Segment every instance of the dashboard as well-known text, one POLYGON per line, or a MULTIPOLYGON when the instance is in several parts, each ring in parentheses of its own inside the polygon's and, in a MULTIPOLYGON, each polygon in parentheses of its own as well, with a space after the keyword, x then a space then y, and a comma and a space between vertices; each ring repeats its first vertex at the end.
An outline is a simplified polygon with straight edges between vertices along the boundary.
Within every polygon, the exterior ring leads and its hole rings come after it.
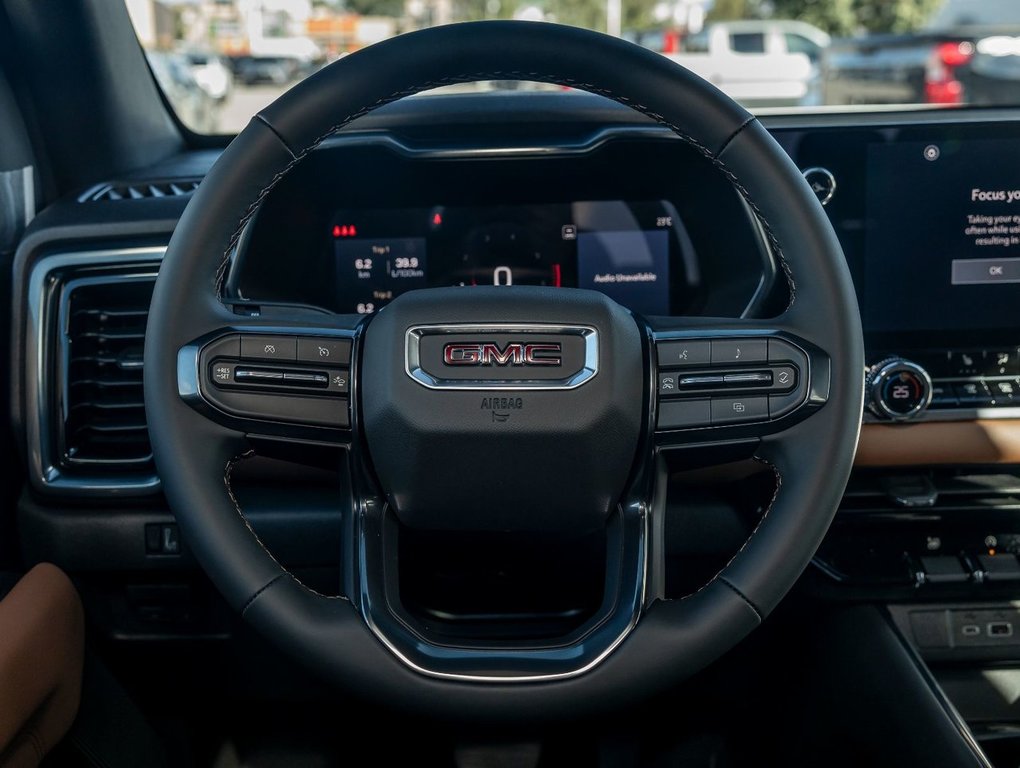
MULTIPOLYGON (((591 96, 535 94, 512 99, 521 108, 502 112, 502 100, 456 96, 396 103, 327 141, 277 185, 242 232, 223 285, 225 298, 239 316, 262 314, 281 304, 299 304, 335 314, 377 313, 402 292, 431 286, 534 285, 599 289, 639 316, 768 317, 780 313, 789 299, 763 228, 723 174, 695 148, 636 114, 591 96)), ((1020 337, 1013 308, 1020 304, 1020 193, 1013 172, 1020 159, 1010 122, 972 111, 967 116, 921 115, 892 124, 879 113, 844 119, 773 117, 766 124, 818 194, 842 244, 861 305, 870 375, 867 422, 983 422, 1020 417, 1020 337)), ((38 488, 66 493, 127 484, 133 493, 158 493, 145 433, 139 373, 123 362, 139 356, 146 302, 163 248, 189 195, 103 200, 102 190, 133 184, 144 190, 168 179, 200 179, 219 155, 212 150, 192 153, 50 207, 37 221, 18 254, 14 315, 29 318, 15 333, 26 336, 12 370, 24 371, 25 407, 16 409, 38 488), (104 335, 116 340, 115 367, 83 367, 64 358, 69 345, 104 335), (78 329, 69 317, 132 317, 132 327, 78 329), (104 399, 113 391, 131 407, 112 409, 104 399), (120 236, 110 239, 109 217, 120 217, 120 236), (95 391, 96 381, 116 381, 118 390, 95 391)), ((979 441, 989 462, 1014 454, 986 434, 979 441)), ((930 441, 916 438, 902 462, 930 450, 930 441)))
MULTIPOLYGON (((224 297, 237 316, 268 315, 280 304, 301 304, 329 315, 381 312, 400 293, 427 286, 538 285, 600 289, 641 317, 770 317, 781 313, 789 298, 761 226, 728 181, 699 151, 623 107, 585 96, 556 94, 496 99, 440 96, 399 102, 327 141, 277 185, 240 235, 224 283, 224 297)), ((968 554, 968 574, 983 572, 984 541, 1020 541, 1020 525, 997 510, 1020 495, 1020 485, 997 474, 1020 460, 1020 374, 1017 311, 1020 301, 1019 147, 1010 113, 952 113, 768 118, 764 122, 814 188, 841 242, 861 303, 871 381, 858 461, 859 484, 848 495, 830 547, 820 555, 828 581, 883 597, 891 583, 902 600, 916 599, 916 574, 944 566, 963 574, 955 558, 924 566, 934 544, 968 554), (982 467, 990 472, 964 484, 953 474, 961 467, 982 467), (923 516, 902 505, 930 503, 923 516)), ((85 572, 107 562, 134 572, 185 565, 173 520, 163 507, 147 435, 140 363, 149 296, 166 245, 190 195, 143 196, 144 190, 197 183, 219 156, 216 149, 188 153, 51 205, 35 219, 13 262, 13 419, 24 446, 31 491, 19 512, 33 555, 85 572)), ((306 564, 332 563, 342 535, 334 517, 305 513, 296 543, 292 516, 271 507, 288 493, 247 504, 262 539, 306 564)), ((977 577, 964 576, 953 595, 972 599, 977 577)), ((331 510, 332 486, 322 490, 322 510, 331 510)))

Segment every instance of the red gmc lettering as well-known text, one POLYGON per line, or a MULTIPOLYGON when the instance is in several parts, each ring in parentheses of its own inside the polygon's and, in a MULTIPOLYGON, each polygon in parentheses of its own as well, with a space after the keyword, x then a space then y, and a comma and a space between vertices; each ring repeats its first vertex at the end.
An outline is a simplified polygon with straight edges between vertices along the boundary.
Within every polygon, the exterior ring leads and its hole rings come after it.
POLYGON ((491 343, 453 343, 445 345, 443 356, 444 364, 454 366, 545 366, 561 364, 561 345, 557 343, 528 343, 510 342, 503 349, 497 344, 491 343))

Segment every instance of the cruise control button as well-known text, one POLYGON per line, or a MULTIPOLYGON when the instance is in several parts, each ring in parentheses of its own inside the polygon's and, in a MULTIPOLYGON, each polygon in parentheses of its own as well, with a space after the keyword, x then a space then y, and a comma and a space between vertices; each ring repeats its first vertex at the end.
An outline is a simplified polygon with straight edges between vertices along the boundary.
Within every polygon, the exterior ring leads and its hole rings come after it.
POLYGON ((236 364, 228 362, 220 362, 212 366, 210 373, 213 381, 218 384, 223 385, 230 384, 234 379, 234 372, 236 364))
POLYGON ((712 422, 712 412, 709 399, 700 400, 684 400, 663 402, 659 405, 657 425, 659 429, 669 429, 710 426, 712 422))
POLYGON ((717 425, 767 420, 769 418, 768 397, 749 397, 747 398, 713 398, 711 402, 711 410, 712 424, 717 425))
POLYGON ((711 342, 712 364, 739 364, 765 362, 768 357, 768 341, 764 339, 731 339, 724 340, 716 339, 711 342))
POLYGON ((248 360, 277 360, 292 361, 296 360, 297 343, 295 337, 277 336, 263 336, 241 335, 241 358, 248 360))
POLYGON ((304 362, 312 362, 321 364, 340 365, 345 366, 349 365, 351 354, 351 341, 347 339, 297 338, 296 360, 304 362))
POLYGON ((706 340, 678 341, 657 342, 658 363, 661 368, 695 366, 703 366, 711 363, 711 343, 706 340))

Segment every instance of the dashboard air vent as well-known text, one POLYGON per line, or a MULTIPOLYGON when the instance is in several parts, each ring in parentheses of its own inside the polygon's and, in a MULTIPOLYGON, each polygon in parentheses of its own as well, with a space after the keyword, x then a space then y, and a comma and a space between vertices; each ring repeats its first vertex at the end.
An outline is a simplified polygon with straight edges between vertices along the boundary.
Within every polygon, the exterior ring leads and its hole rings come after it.
POLYGON ((201 182, 201 178, 185 178, 169 180, 114 183, 107 183, 91 189, 79 198, 79 202, 110 201, 169 197, 188 195, 194 192, 201 182))
POLYGON ((153 472, 152 455, 145 419, 142 376, 144 336, 154 281, 153 275, 108 274, 74 277, 65 284, 61 304, 64 353, 57 362, 65 367, 62 383, 63 428, 60 437, 60 463, 66 468, 153 472))

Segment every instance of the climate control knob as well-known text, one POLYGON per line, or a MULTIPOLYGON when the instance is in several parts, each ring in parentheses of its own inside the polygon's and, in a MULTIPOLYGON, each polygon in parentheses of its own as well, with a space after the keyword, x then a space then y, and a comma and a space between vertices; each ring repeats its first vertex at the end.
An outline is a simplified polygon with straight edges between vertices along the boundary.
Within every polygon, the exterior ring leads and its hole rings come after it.
POLYGON ((930 404, 932 397, 932 382, 930 376, 921 366, 901 358, 893 358, 881 362, 871 368, 867 378, 871 410, 880 417, 899 421, 911 419, 922 413, 930 404))

